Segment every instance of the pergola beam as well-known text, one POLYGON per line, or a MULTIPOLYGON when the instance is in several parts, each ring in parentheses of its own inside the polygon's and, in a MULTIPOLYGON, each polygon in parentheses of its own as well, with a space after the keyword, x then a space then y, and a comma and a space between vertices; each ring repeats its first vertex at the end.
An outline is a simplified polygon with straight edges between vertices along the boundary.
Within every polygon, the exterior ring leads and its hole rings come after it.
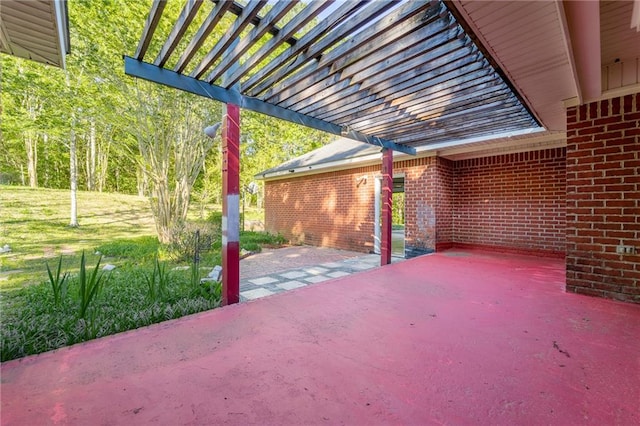
POLYGON ((150 64, 142 62, 130 57, 125 56, 125 74, 147 80, 225 103, 232 103, 238 105, 242 108, 261 113, 333 134, 412 155, 415 155, 415 149, 404 145, 397 144, 391 141, 374 136, 364 134, 345 127, 267 103, 259 99, 245 96, 235 90, 205 83, 199 80, 166 69, 162 69, 150 64))
MULTIPOLYGON (((274 85, 299 69, 310 61, 322 55, 324 51, 344 39, 359 28, 368 24, 385 11, 390 5, 385 2, 374 2, 353 16, 348 21, 342 20, 343 16, 335 16, 331 23, 338 25, 334 30, 324 33, 320 31, 324 26, 317 27, 308 34, 301 38, 299 42, 291 52, 285 52, 281 61, 277 58, 266 67, 243 84, 243 91, 248 90, 249 95, 256 96, 270 89, 274 85)), ((351 4, 346 2, 345 6, 351 4)), ((351 13, 354 9, 349 9, 351 13)))
MULTIPOLYGON (((420 23, 422 19, 417 15, 433 6, 430 2, 423 0, 418 0, 403 4, 395 10, 353 36, 349 41, 338 46, 324 55, 317 61, 309 64, 277 85, 272 81, 268 81, 268 85, 273 87, 265 92, 264 99, 276 103, 280 92, 296 84, 305 78, 314 75, 325 66, 332 66, 338 60, 351 57, 351 60, 356 61, 358 56, 362 54, 361 48, 375 40, 386 45, 386 37, 381 41, 378 37, 382 34, 391 35, 394 39, 411 30, 412 26, 420 23)), ((350 21, 344 25, 353 25, 350 21)))
MULTIPOLYGON (((335 103, 335 108, 324 107, 311 111, 305 112, 322 119, 329 119, 339 121, 349 121, 367 115, 379 113, 384 113, 384 109, 390 106, 403 105, 411 106, 415 101, 419 102, 428 97, 430 99, 436 99, 444 97, 451 93, 458 94, 464 89, 468 89, 472 91, 476 87, 481 90, 494 82, 493 78, 485 73, 478 78, 466 80, 461 83, 455 79, 439 78, 432 82, 432 85, 427 85, 414 92, 398 96, 391 95, 381 98, 373 94, 359 102, 355 107, 354 103, 359 100, 346 97, 345 99, 335 103)), ((462 73, 463 77, 469 73, 462 73)))

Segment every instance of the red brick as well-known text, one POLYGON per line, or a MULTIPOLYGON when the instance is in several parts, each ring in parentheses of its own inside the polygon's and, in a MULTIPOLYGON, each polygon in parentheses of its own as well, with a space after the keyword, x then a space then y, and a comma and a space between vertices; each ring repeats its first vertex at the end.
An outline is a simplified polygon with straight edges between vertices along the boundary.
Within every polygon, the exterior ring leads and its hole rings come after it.
POLYGON ((619 98, 614 98, 611 100, 612 104, 612 113, 613 115, 617 115, 621 113, 621 99, 619 98))
POLYGON ((638 142, 640 112, 631 101, 638 102, 639 94, 580 106, 577 110, 586 114, 577 114, 571 124, 580 136, 567 136, 568 155, 567 168, 567 212, 574 212, 567 215, 567 290, 592 295, 639 303, 640 299, 631 289, 636 289, 638 276, 629 276, 629 272, 640 275, 640 255, 620 255, 615 252, 616 246, 621 243, 632 245, 637 241, 640 230, 640 190, 639 186, 640 146, 638 142), (592 132, 592 140, 574 140, 588 137, 587 132, 592 132), (599 109, 601 117, 596 117, 591 113, 599 109), (593 180, 593 185, 584 184, 589 177, 593 180), (605 131, 598 131, 597 126, 605 126, 605 131), (621 104, 626 113, 621 115, 621 104), (594 170, 602 174, 595 177, 594 170))

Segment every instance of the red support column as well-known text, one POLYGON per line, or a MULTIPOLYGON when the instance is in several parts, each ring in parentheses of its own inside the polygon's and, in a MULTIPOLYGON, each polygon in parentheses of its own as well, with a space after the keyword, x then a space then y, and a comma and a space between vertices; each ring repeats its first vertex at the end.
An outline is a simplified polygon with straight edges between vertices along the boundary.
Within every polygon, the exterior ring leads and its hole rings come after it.
POLYGON ((226 113, 223 118, 222 141, 223 160, 222 169, 222 182, 223 186, 222 203, 222 304, 227 305, 239 302, 239 283, 240 279, 239 256, 239 169, 240 111, 239 106, 232 104, 226 104, 226 113))
POLYGON ((381 171, 382 177, 382 212, 381 223, 382 227, 381 236, 381 267, 391 263, 392 239, 392 202, 393 180, 393 151, 384 147, 382 154, 382 167, 381 171))

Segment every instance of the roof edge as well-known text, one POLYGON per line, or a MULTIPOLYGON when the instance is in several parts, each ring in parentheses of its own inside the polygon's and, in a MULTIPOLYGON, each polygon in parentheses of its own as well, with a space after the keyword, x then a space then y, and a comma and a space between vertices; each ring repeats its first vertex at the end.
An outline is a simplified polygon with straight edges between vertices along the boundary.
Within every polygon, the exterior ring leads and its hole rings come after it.
MULTIPOLYGON (((566 146, 566 132, 552 132, 540 128, 494 135, 490 138, 480 138, 438 143, 418 150, 415 156, 395 152, 394 162, 418 158, 438 156, 456 161, 464 159, 484 157, 503 154, 525 152, 566 146)), ((270 181, 350 169, 377 164, 381 163, 381 153, 346 158, 341 160, 295 167, 287 170, 256 174, 254 178, 266 181, 270 181)))

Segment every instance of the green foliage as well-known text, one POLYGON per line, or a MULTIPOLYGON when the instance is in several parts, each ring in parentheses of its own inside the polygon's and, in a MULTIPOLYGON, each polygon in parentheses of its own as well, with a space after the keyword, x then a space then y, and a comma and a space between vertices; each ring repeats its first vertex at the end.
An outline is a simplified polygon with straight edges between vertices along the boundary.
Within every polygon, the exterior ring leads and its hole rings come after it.
POLYGON ((220 295, 206 289, 196 294, 190 282, 188 271, 168 274, 166 278, 166 293, 155 300, 150 300, 148 296, 148 287, 140 266, 129 265, 113 271, 109 280, 109 285, 104 287, 99 300, 87 314, 85 318, 78 318, 78 283, 76 279, 70 282, 69 294, 74 296, 63 300, 57 309, 53 304, 53 297, 47 283, 31 285, 4 297, 3 313, 0 319, 0 348, 2 361, 39 353, 85 341, 212 309, 220 305, 220 295))
POLYGON ((404 225, 405 221, 404 219, 405 205, 405 196, 404 192, 399 192, 397 193, 393 193, 392 198, 392 224, 397 225, 404 225))
POLYGON ((168 247, 169 252, 176 261, 193 261, 196 257, 199 259, 203 253, 210 251, 216 241, 220 241, 220 227, 213 226, 208 223, 197 223, 188 222, 178 224, 171 229, 171 242, 168 247))
POLYGON ((157 254, 159 247, 159 243, 157 237, 151 236, 143 236, 138 238, 117 240, 105 243, 95 248, 99 252, 104 256, 124 258, 127 258, 132 261, 145 261, 154 258, 157 254))
POLYGON ((102 258, 100 257, 93 271, 87 274, 86 267, 86 260, 84 251, 83 250, 80 263, 80 270, 78 278, 79 285, 78 290, 78 294, 80 303, 78 312, 80 318, 85 319, 88 310, 92 303, 98 296, 101 291, 103 284, 104 273, 99 271, 99 266, 102 258))
POLYGON ((145 275, 146 285, 147 283, 147 295, 150 301, 153 302, 163 297, 166 293, 169 279, 169 275, 166 270, 166 263, 161 264, 156 256, 154 263, 153 269, 149 275, 145 275))
POLYGON ((192 261, 190 268, 190 282, 193 288, 198 288, 200 284, 200 279, 199 262, 192 261))
POLYGON ((50 284, 52 288, 54 299, 54 306, 59 307, 62 299, 66 298, 67 290, 67 282, 68 274, 66 271, 61 278, 62 260, 62 256, 60 256, 56 271, 55 276, 52 274, 47 261, 46 266, 50 284))
POLYGON ((254 252, 259 252, 263 246, 280 246, 286 243, 286 239, 281 235, 274 235, 267 232, 244 231, 240 233, 240 245, 242 249, 254 252))

